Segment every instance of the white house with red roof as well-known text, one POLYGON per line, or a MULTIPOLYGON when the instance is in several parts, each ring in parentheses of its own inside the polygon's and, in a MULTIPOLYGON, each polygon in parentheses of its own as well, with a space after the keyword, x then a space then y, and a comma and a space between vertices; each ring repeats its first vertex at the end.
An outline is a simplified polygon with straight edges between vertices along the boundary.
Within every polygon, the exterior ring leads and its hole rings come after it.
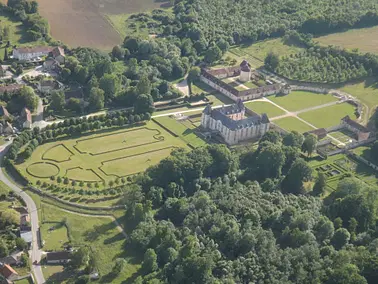
POLYGON ((19 60, 24 61, 28 61, 42 56, 46 56, 55 49, 53 48, 55 47, 45 46, 38 46, 36 47, 22 47, 13 49, 13 58, 19 60))

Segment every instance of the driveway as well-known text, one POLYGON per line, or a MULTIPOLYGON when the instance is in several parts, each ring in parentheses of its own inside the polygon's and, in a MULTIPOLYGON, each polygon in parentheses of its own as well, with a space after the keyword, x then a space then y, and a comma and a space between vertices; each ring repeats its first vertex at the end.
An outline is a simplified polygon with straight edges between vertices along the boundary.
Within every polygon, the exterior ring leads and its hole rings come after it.
MULTIPOLYGON (((9 187, 18 195, 23 199, 27 206, 28 211, 30 215, 31 224, 33 240, 31 249, 30 253, 32 262, 33 263, 31 268, 33 273, 35 277, 36 283, 40 284, 45 283, 45 281, 40 264, 35 265, 34 262, 40 263, 42 253, 38 240, 37 233, 39 229, 38 210, 35 203, 30 196, 25 193, 24 191, 9 180, 0 167, 0 180, 2 181, 9 187)), ((8 150, 10 145, 13 142, 8 142, 0 148, 0 166, 4 156, 8 150)))

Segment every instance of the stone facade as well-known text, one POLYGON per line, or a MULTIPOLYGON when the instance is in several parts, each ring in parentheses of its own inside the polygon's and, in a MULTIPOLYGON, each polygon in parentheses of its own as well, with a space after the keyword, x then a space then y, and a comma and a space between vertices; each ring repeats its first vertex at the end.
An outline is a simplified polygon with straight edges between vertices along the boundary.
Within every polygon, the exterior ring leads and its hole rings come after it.
POLYGON ((245 118, 245 107, 242 101, 238 99, 237 103, 229 106, 224 106, 220 108, 213 109, 209 104, 202 113, 201 126, 205 129, 218 132, 227 144, 232 145, 238 144, 239 142, 260 137, 268 131, 270 126, 270 122, 266 114, 260 115, 255 115, 245 118))
POLYGON ((369 139, 370 135, 370 130, 368 129, 364 126, 351 119, 349 116, 347 116, 342 119, 341 124, 342 125, 347 129, 356 134, 357 138, 358 143, 359 142, 369 139))

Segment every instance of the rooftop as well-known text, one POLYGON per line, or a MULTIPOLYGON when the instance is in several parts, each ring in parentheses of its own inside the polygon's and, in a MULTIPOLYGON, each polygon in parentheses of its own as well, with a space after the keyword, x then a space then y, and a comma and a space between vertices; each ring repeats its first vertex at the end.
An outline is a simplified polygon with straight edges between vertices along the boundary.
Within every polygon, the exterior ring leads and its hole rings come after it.
POLYGON ((51 54, 52 52, 53 57, 61 56, 65 56, 65 53, 63 48, 59 46, 57 47, 56 47, 52 50, 51 54))
POLYGON ((31 243, 32 241, 32 232, 30 231, 21 231, 20 236, 21 238, 25 240, 26 243, 31 243))
POLYGON ((18 51, 18 52, 23 54, 32 53, 41 53, 39 52, 47 53, 51 52, 54 48, 49 46, 38 46, 34 47, 27 47, 15 48, 14 51, 18 51))
POLYGON ((5 106, 1 106, 0 109, 0 116, 2 116, 9 117, 9 113, 7 109, 6 110, 5 106))
POLYGON ((10 265, 6 264, 0 264, 0 274, 1 274, 6 278, 8 278, 14 274, 18 274, 10 265))
POLYGON ((67 260, 71 259, 71 253, 67 251, 59 251, 55 252, 48 252, 46 257, 47 259, 47 261, 62 260, 67 260))
POLYGON ((348 116, 350 115, 348 115, 341 119, 341 120, 348 124, 352 127, 362 132, 368 133, 371 131, 364 126, 353 120, 348 116))
POLYGON ((22 119, 23 117, 26 121, 30 121, 31 123, 32 119, 32 115, 29 109, 27 108, 23 108, 23 111, 22 109, 21 113, 22 119))

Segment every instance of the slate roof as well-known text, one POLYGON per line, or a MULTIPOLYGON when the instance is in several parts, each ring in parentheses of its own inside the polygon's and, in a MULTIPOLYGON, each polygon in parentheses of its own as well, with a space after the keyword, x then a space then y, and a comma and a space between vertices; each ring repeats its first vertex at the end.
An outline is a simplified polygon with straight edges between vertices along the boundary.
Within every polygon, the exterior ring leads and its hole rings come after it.
POLYGON ((30 231, 23 231, 20 233, 20 237, 25 240, 26 243, 31 243, 32 241, 32 232, 30 231))
POLYGON ((71 253, 67 251, 59 251, 55 252, 48 252, 46 257, 47 259, 47 261, 66 260, 72 259, 71 258, 71 253))
POLYGON ((358 123, 350 118, 349 115, 348 115, 343 118, 342 117, 342 122, 343 121, 359 131, 367 133, 371 132, 368 130, 370 129, 368 129, 364 126, 358 123))

